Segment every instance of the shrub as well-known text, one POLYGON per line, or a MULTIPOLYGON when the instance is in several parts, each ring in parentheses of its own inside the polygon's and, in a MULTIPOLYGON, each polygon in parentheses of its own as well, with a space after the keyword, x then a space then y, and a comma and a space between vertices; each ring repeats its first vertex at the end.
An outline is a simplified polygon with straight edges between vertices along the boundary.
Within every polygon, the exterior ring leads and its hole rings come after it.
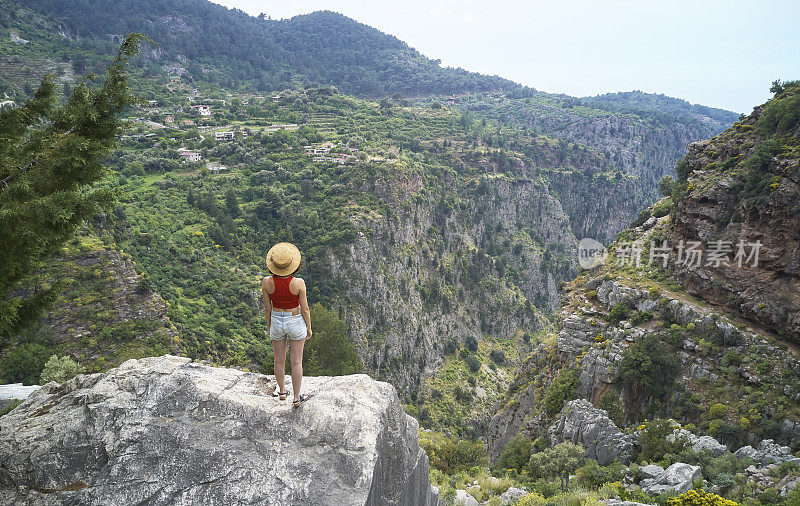
POLYGON ((665 200, 657 204, 653 207, 652 211, 652 215, 657 218, 660 218, 669 214, 671 210, 673 205, 671 200, 665 200))
POLYGON ((788 133, 794 131, 800 124, 800 82, 794 81, 795 82, 784 83, 782 93, 789 91, 785 95, 769 101, 765 106, 758 120, 758 126, 764 131, 770 133, 774 132, 783 133, 788 133))
POLYGON ((50 355, 47 349, 43 345, 36 343, 25 343, 7 353, 0 363, 0 376, 5 382, 12 383, 20 382, 26 385, 35 385, 39 380, 41 372, 50 355))
POLYGON ((670 498, 667 499, 667 506, 738 506, 738 503, 724 498, 715 494, 709 493, 702 490, 689 490, 689 491, 676 497, 670 498))
POLYGON ((660 419, 656 419, 645 424, 644 428, 639 438, 639 443, 640 449, 639 460, 651 462, 661 460, 666 454, 678 454, 684 451, 688 447, 688 442, 683 438, 677 438, 671 442, 667 440, 667 436, 671 435, 673 431, 671 424, 668 420, 660 419))
POLYGON ((454 338, 450 338, 445 344, 444 348, 443 350, 445 355, 450 355, 454 353, 459 349, 458 341, 454 338))
POLYGON ((508 469, 514 469, 519 473, 528 462, 532 452, 532 443, 529 438, 521 435, 516 435, 508 441, 502 452, 495 463, 496 470, 501 472, 508 469))
POLYGON ((623 380, 636 387, 638 392, 649 396, 658 397, 670 389, 680 369, 680 364, 677 358, 666 349, 655 334, 648 334, 643 339, 628 346, 623 352, 623 358, 620 364, 620 373, 623 380))
POLYGON ((728 348, 724 354, 721 360, 722 365, 727 367, 728 366, 737 366, 741 364, 741 358, 740 354, 736 351, 728 348))
POLYGON ((566 401, 574 398, 576 390, 580 384, 579 374, 573 369, 562 370, 562 371, 554 380, 545 393, 544 404, 547 414, 554 415, 560 411, 566 401))
POLYGON ((630 309, 627 304, 623 302, 619 302, 612 308, 608 315, 608 319, 610 322, 617 323, 622 320, 626 318, 628 313, 630 309))
POLYGON ((65 356, 60 358, 56 355, 52 355, 45 365, 41 375, 41 381, 43 384, 51 381, 62 383, 76 376, 84 371, 83 367, 76 362, 69 356, 65 356))
POLYGON ((621 481, 625 473, 625 466, 618 462, 615 462, 606 466, 600 466, 597 461, 591 459, 576 471, 576 475, 579 483, 587 488, 596 489, 606 483, 621 481))
POLYGON ((535 493, 530 493, 520 498, 516 503, 515 502, 516 506, 538 506, 546 504, 547 502, 543 496, 539 494, 535 493))
POLYGON ((650 320, 653 318, 653 314, 647 311, 638 311, 630 318, 630 322, 634 325, 638 325, 650 320))
POLYGON ((478 349, 478 343, 477 339, 473 336, 468 336, 465 341, 465 344, 468 350, 472 352, 476 352, 478 349))
POLYGON ((468 366, 470 371, 474 373, 478 371, 481 367, 481 362, 476 356, 472 355, 471 355, 466 358, 466 362, 468 366))
POLYGON ((710 419, 718 419, 723 418, 727 415, 728 411, 728 406, 720 403, 715 403, 717 404, 712 405, 709 409, 708 415, 710 419))
POLYGON ((663 196, 671 196, 674 190, 675 182, 672 176, 667 175, 660 179, 658 183, 659 190, 660 190, 663 196))
POLYGON ((426 452, 430 460, 431 467, 450 475, 455 473, 464 472, 475 466, 484 466, 488 461, 485 449, 482 443, 456 438, 450 438, 441 434, 433 434, 421 433, 420 440, 420 445, 426 452))
POLYGON ((490 358, 491 360, 499 365, 501 365, 506 362, 505 361, 506 357, 505 358, 505 353, 501 350, 492 350, 490 353, 490 358))

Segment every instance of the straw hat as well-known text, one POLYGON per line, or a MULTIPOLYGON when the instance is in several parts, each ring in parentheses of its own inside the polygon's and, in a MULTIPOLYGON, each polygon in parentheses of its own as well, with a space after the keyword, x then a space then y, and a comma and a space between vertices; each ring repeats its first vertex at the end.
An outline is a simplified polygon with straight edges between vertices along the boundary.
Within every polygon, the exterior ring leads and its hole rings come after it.
POLYGON ((297 270, 301 260, 301 256, 300 252, 296 246, 290 243, 282 242, 273 246, 268 252, 266 258, 266 263, 269 271, 278 276, 286 276, 291 274, 297 270))

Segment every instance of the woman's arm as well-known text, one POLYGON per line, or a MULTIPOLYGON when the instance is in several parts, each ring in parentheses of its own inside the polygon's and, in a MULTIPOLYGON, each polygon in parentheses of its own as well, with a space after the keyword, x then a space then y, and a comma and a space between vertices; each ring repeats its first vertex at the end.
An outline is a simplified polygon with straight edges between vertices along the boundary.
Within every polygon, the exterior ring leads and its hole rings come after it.
POLYGON ((307 328, 307 335, 306 339, 311 338, 312 334, 310 311, 308 304, 306 290, 306 286, 304 280, 297 280, 300 281, 298 289, 298 294, 300 305, 301 313, 305 321, 307 328))
POLYGON ((271 318, 272 306, 271 299, 267 290, 267 278, 264 278, 262 282, 262 299, 265 309, 266 318, 267 322, 267 332, 269 333, 271 322, 271 318))

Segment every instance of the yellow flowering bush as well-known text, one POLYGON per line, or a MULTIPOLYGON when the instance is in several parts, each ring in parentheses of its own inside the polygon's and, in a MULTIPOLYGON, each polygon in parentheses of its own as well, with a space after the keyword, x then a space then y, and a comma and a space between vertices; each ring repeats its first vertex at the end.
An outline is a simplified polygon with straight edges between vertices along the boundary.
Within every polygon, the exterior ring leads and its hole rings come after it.
POLYGON ((718 495, 699 490, 689 490, 689 491, 676 497, 667 499, 668 506, 739 506, 739 504, 734 501, 726 499, 718 495))

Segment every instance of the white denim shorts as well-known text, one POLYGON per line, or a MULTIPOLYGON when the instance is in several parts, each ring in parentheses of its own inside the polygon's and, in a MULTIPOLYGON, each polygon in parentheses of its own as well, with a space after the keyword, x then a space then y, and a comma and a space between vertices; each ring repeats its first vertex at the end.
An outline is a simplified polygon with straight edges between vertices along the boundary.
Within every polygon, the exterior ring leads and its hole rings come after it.
POLYGON ((306 338, 307 334, 307 327, 302 314, 292 315, 291 312, 280 312, 273 309, 271 318, 270 331, 270 338, 273 340, 282 340, 287 337, 292 340, 302 340, 306 338))

